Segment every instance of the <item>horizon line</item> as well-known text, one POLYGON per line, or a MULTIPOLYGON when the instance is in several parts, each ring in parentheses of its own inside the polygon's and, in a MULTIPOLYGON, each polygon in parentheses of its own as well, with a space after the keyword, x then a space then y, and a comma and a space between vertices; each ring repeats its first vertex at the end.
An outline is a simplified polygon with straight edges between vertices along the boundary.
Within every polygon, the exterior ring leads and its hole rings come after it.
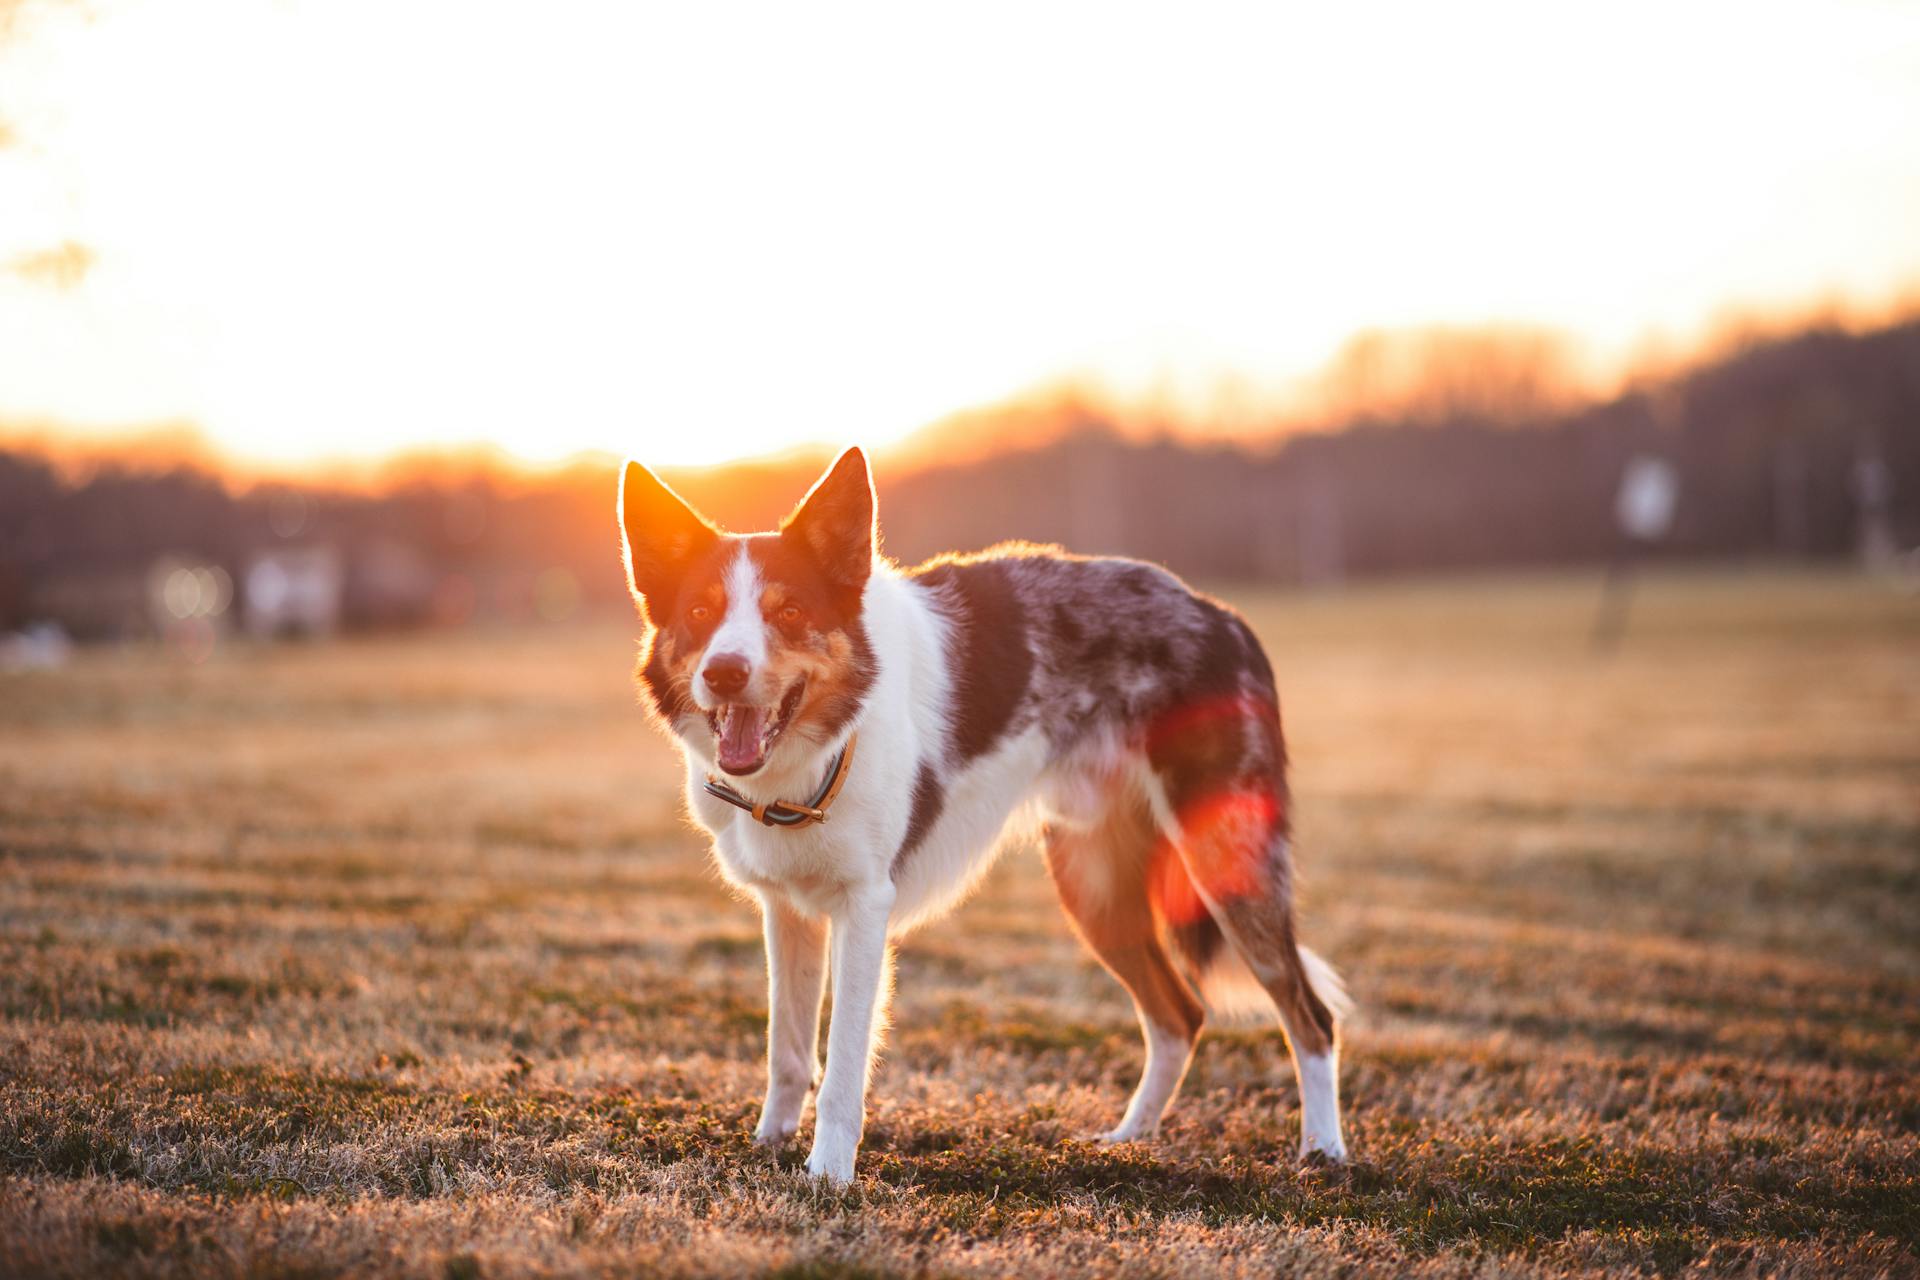
MULTIPOLYGON (((36 456, 62 472, 92 474, 104 469, 194 469, 241 487, 306 485, 375 492, 412 481, 432 467, 456 469, 465 477, 536 480, 639 457, 632 451, 589 446, 548 458, 530 457, 488 437, 403 445, 377 453, 338 451, 284 458, 253 455, 222 443, 193 418, 173 417, 116 425, 78 424, 45 414, 0 415, 0 451, 36 456)), ((662 473, 700 474, 743 468, 812 464, 857 443, 879 464, 906 464, 909 471, 1018 451, 1022 442, 988 437, 967 448, 941 437, 1016 418, 1048 429, 1029 446, 1045 445, 1072 433, 1075 425, 1104 427, 1115 437, 1131 441, 1170 440, 1189 446, 1223 445, 1256 449, 1302 435, 1335 434, 1379 417, 1365 414, 1327 417, 1271 397, 1249 411, 1243 406, 1238 424, 1209 423, 1153 394, 1125 394, 1096 373, 1069 373, 1033 383, 1004 397, 962 406, 885 442, 810 440, 704 462, 646 463, 662 473)), ((1559 402, 1537 416, 1543 422, 1658 388, 1751 351, 1821 333, 1869 334, 1920 321, 1920 281, 1875 304, 1830 295, 1793 309, 1731 309, 1682 353, 1669 352, 1607 380, 1572 380, 1559 402)), ((1571 345, 1575 334, 1517 323, 1360 330, 1346 338, 1341 353, 1371 338, 1418 340, 1435 334, 1498 339, 1532 335, 1571 345)), ((1240 378, 1229 369, 1211 379, 1222 392, 1240 378)), ((1325 376, 1339 356, 1297 382, 1325 376)))

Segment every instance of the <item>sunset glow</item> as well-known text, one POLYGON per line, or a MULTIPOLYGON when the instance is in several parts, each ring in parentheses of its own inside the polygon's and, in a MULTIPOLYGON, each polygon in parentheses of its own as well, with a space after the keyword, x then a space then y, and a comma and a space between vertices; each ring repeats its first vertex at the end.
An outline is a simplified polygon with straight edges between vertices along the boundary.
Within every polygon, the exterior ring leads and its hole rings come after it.
POLYGON ((1168 7, 1155 17, 1110 6, 966 8, 942 17, 900 8, 553 5, 524 8, 341 2, 30 3, 0 29, 0 425, 57 422, 77 434, 190 421, 238 459, 281 464, 481 441, 536 463, 595 448, 667 463, 711 462, 813 442, 885 443, 950 413, 1059 377, 1092 377, 1126 395, 1168 394, 1202 414, 1223 377, 1274 398, 1366 328, 1525 322, 1569 331, 1602 378, 1657 338, 1690 343, 1729 308, 1800 308, 1831 297, 1880 304, 1920 280, 1920 10, 1884 3, 1539 6, 1168 7))

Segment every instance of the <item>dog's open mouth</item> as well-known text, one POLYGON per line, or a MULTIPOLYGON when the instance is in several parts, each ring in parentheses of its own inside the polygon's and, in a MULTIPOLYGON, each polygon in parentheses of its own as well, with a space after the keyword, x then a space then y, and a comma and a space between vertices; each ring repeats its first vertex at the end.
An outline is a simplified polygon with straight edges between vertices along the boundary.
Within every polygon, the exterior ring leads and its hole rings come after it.
POLYGON ((736 776, 748 775, 762 767, 773 744, 799 708, 806 682, 804 677, 794 681, 775 707, 738 703, 724 703, 706 713, 716 738, 716 757, 719 768, 725 773, 736 776))

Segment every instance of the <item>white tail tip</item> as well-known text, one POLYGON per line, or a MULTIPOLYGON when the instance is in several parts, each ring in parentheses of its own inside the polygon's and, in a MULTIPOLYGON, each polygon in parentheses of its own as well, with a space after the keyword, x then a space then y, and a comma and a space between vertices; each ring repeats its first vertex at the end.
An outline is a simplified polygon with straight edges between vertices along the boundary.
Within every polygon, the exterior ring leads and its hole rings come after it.
POLYGON ((1337 1022, 1349 1018, 1355 1006, 1339 973, 1325 960, 1309 948, 1301 945, 1298 950, 1309 983, 1317 997, 1333 1014, 1337 1022))

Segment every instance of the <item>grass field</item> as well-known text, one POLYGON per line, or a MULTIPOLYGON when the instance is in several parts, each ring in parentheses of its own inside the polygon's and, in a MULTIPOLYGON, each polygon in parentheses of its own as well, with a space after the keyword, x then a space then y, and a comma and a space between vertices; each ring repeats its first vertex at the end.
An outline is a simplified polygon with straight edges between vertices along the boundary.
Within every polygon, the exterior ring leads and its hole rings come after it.
POLYGON ((723 892, 678 811, 670 758, 631 700, 632 627, 420 637, 225 653, 196 668, 154 653, 88 654, 61 671, 0 676, 0 1273, 219 1276, 606 1274, 1435 1275, 1920 1274, 1920 598, 1850 577, 1694 574, 1649 582, 1622 650, 1600 659, 1584 648, 1596 584, 1567 578, 1382 588, 1319 597, 1234 593, 1274 651, 1294 755, 1306 939, 1345 969, 1361 1008, 1347 1035, 1350 1168, 1299 1171, 1294 1087, 1277 1032, 1211 1033, 1160 1141, 1107 1150, 1077 1137, 1113 1122, 1141 1058, 1128 1001, 1070 938, 1036 857, 1016 848, 967 907, 903 945, 895 1021, 854 1189, 831 1194, 747 1140, 761 1085, 762 966, 754 913, 723 892))

